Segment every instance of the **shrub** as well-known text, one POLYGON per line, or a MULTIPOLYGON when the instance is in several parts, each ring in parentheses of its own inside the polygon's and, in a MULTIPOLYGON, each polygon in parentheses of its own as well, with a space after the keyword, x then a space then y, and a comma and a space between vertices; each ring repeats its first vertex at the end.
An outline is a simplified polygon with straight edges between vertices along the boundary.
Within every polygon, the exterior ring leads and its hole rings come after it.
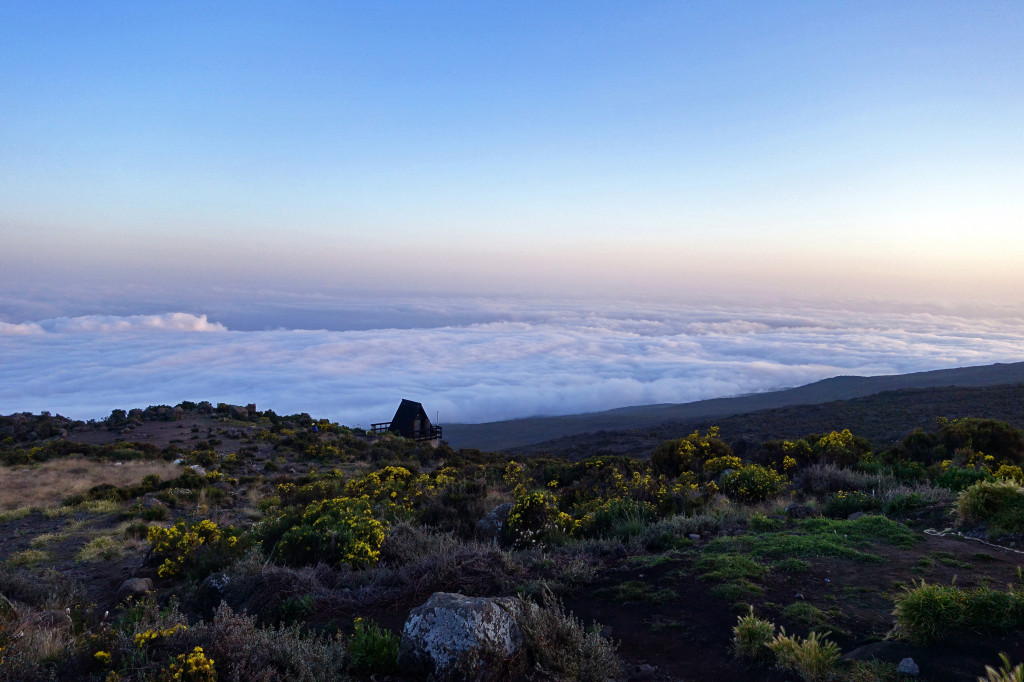
POLYGON ((507 518, 503 531, 511 545, 521 548, 549 540, 561 532, 566 532, 572 529, 574 523, 569 515, 559 511, 554 496, 546 491, 535 491, 523 495, 517 499, 507 518))
POLYGON ((241 548, 237 546, 237 537, 232 527, 220 527, 212 521, 204 519, 195 525, 181 520, 169 528, 153 527, 149 529, 147 538, 156 557, 165 559, 158 570, 159 577, 172 577, 188 569, 197 573, 207 573, 237 554, 241 548))
POLYGON ((596 625, 588 630, 572 613, 566 614, 563 605, 547 590, 542 593, 540 605, 526 604, 518 610, 516 619, 523 635, 523 645, 530 667, 546 678, 601 682, 622 678, 622 668, 615 653, 616 645, 601 636, 596 625))
POLYGON ((761 533, 766 532, 771 532, 779 530, 784 526, 785 521, 779 518, 769 517, 760 513, 755 513, 750 518, 748 522, 748 529, 752 531, 761 533))
POLYGON ((304 512, 298 525, 292 527, 282 534, 280 544, 281 556, 288 562, 298 565, 316 563, 320 561, 334 565, 347 564, 355 568, 372 565, 377 562, 386 530, 385 524, 375 518, 368 499, 341 497, 310 504, 304 512))
POLYGON ((1024 488, 1012 481, 979 481, 962 492, 957 499, 955 513, 961 524, 986 523, 990 525, 990 533, 1000 535, 1024 531, 1024 488))
POLYGON ((809 682, 816 682, 827 679, 832 675, 840 655, 839 646, 826 638, 829 633, 820 634, 812 631, 807 638, 802 640, 797 636, 787 636, 782 628, 779 633, 766 645, 775 654, 777 664, 783 668, 795 671, 803 679, 809 682))
POLYGON ((775 634, 776 626, 770 621, 755 617, 752 605, 747 616, 739 616, 737 624, 734 628, 733 647, 736 656, 740 658, 749 658, 757 660, 766 660, 772 653, 768 646, 775 634))
POLYGON ((381 628, 375 623, 365 621, 361 618, 357 618, 354 622, 354 631, 349 641, 349 655, 350 665, 355 671, 368 674, 386 674, 397 670, 400 639, 395 633, 381 628))
POLYGON ((993 476, 984 468, 980 469, 957 467, 950 466, 936 478, 935 484, 956 492, 962 491, 976 483, 982 481, 990 480, 993 476))
POLYGON ((766 467, 755 464, 751 464, 725 474, 719 484, 723 492, 733 500, 745 503, 759 502, 776 496, 782 492, 789 482, 786 476, 766 467))
POLYGON ((822 513, 826 516, 834 518, 846 518, 852 513, 872 510, 878 505, 873 495, 860 491, 845 491, 841 490, 828 498, 822 507, 822 513))

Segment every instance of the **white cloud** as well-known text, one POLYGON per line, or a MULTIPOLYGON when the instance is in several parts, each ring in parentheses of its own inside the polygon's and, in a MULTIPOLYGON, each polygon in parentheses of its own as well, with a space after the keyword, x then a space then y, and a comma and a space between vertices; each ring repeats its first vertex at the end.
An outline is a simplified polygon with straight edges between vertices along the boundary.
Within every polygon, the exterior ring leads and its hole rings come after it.
POLYGON ((281 412, 305 411, 353 425, 388 419, 401 397, 420 400, 444 422, 493 420, 541 414, 563 414, 648 403, 681 402, 792 386, 839 374, 887 374, 1024 359, 1024 321, 1019 316, 983 319, 926 313, 845 311, 821 309, 781 310, 606 305, 599 309, 581 304, 496 306, 463 300, 450 303, 481 322, 414 329, 231 331, 205 317, 181 313, 127 317, 91 316, 0 326, 0 412, 49 410, 80 418, 105 416, 112 409, 194 400, 252 403, 281 412))

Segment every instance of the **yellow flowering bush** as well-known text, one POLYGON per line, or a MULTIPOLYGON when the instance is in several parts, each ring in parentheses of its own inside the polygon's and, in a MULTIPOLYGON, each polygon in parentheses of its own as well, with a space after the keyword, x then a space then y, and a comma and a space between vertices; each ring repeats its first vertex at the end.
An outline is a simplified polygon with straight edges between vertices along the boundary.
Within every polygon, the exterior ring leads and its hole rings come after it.
POLYGON ((727 473, 721 478, 720 487, 727 496, 734 501, 745 503, 759 502, 775 496, 781 493, 789 483, 788 478, 772 469, 755 464, 750 464, 727 473))
POLYGON ((374 565, 379 558, 381 545, 386 534, 387 525, 374 517, 369 497, 340 497, 311 504, 305 510, 298 525, 293 526, 282 534, 280 544, 281 556, 291 563, 300 565, 323 561, 334 565, 347 564, 355 568, 374 565))
POLYGON ((203 553, 209 558, 216 553, 233 554, 238 540, 232 527, 220 527, 214 522, 205 519, 196 524, 190 524, 185 521, 179 521, 169 528, 151 527, 148 532, 147 537, 155 557, 165 559, 158 570, 159 577, 172 577, 189 568, 196 568, 203 564, 203 553))
POLYGON ((554 496, 549 491, 536 491, 527 493, 518 498, 508 516, 504 528, 506 538, 513 546, 522 548, 551 539, 551 537, 559 533, 569 534, 573 531, 576 523, 570 515, 559 510, 554 496))
MULTIPOLYGON (((135 634, 134 641, 136 647, 143 648, 154 641, 159 638, 169 637, 179 632, 187 630, 187 626, 183 624, 177 624, 169 628, 155 630, 151 629, 135 634)), ((99 659, 99 654, 104 652, 98 652, 96 656, 99 659)), ((108 660, 109 663, 109 654, 107 654, 108 660)))
POLYGON ((202 648, 198 646, 191 652, 178 655, 168 668, 159 675, 158 679, 162 682, 216 682, 217 676, 213 659, 206 656, 202 648))

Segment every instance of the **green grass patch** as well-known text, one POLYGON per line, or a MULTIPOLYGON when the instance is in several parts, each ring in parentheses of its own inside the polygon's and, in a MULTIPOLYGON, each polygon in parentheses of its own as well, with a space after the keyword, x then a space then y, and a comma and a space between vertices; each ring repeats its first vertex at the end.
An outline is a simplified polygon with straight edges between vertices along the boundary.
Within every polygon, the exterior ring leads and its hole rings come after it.
POLYGON ((959 568, 969 569, 973 568, 973 564, 969 562, 959 559, 956 555, 951 552, 945 551, 930 552, 928 556, 935 561, 945 566, 959 568))
POLYGON ((791 557, 776 561, 771 564, 771 569, 778 572, 795 573, 806 571, 811 567, 810 563, 804 560, 791 557))
POLYGON ((111 561, 120 558, 123 554, 124 547, 122 543, 109 536, 101 536, 91 540, 85 544, 76 556, 76 561, 83 562, 111 561))
POLYGON ((783 614, 787 619, 801 623, 813 629, 820 629, 830 625, 830 619, 828 614, 812 604, 805 601, 797 601, 783 609, 783 614))
POLYGON ((764 591, 762 587, 745 579, 739 579, 717 585, 711 589, 711 593, 715 596, 726 601, 734 602, 754 596, 762 595, 764 591))
POLYGON ((703 572, 699 579, 721 582, 743 579, 762 579, 768 571, 768 567, 755 561, 747 555, 728 553, 704 554, 699 557, 695 565, 698 570, 703 572))
POLYGON ((33 511, 33 507, 21 507, 13 510, 0 511, 0 523, 18 520, 26 517, 33 511))
POLYGON ((621 602, 644 602, 658 604, 668 603, 679 598, 676 592, 668 588, 653 589, 647 583, 640 581, 628 581, 616 586, 602 589, 595 591, 595 595, 610 601, 621 602))
POLYGON ((630 557, 628 562, 639 567, 646 568, 652 568, 664 565, 678 561, 682 558, 681 554, 674 552, 667 552, 667 553, 652 555, 642 555, 630 557))
POLYGON ((757 559, 821 557, 845 558, 865 562, 882 562, 881 556, 862 550, 877 544, 886 544, 904 547, 912 546, 920 540, 920 536, 898 523, 881 516, 867 515, 852 521, 819 518, 803 520, 793 531, 716 538, 707 545, 706 551, 712 553, 739 553, 748 554, 757 559))
POLYGON ((36 549, 27 549, 13 554, 8 558, 7 563, 12 566, 27 567, 31 567, 49 559, 49 553, 36 549))

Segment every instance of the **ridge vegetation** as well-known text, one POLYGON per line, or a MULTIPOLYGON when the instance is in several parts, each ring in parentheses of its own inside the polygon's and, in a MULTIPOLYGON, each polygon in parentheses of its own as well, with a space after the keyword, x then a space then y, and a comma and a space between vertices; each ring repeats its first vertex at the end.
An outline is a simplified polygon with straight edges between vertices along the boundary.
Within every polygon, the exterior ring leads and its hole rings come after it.
POLYGON ((488 658, 453 675, 470 678, 573 679, 896 680, 899 660, 913 656, 924 680, 1008 679, 1024 656, 1024 555, 1024 433, 1003 421, 973 417, 933 419, 883 448, 845 428, 730 446, 732 435, 715 426, 674 434, 639 457, 604 455, 570 459, 543 454, 521 457, 418 443, 390 434, 371 434, 304 414, 286 415, 239 406, 185 403, 114 412, 105 420, 85 423, 43 413, 0 416, 0 680, 241 680, 413 679, 422 674, 399 666, 399 643, 406 615, 438 591, 477 597, 513 597, 533 606, 516 611, 523 645, 511 659, 488 658))

